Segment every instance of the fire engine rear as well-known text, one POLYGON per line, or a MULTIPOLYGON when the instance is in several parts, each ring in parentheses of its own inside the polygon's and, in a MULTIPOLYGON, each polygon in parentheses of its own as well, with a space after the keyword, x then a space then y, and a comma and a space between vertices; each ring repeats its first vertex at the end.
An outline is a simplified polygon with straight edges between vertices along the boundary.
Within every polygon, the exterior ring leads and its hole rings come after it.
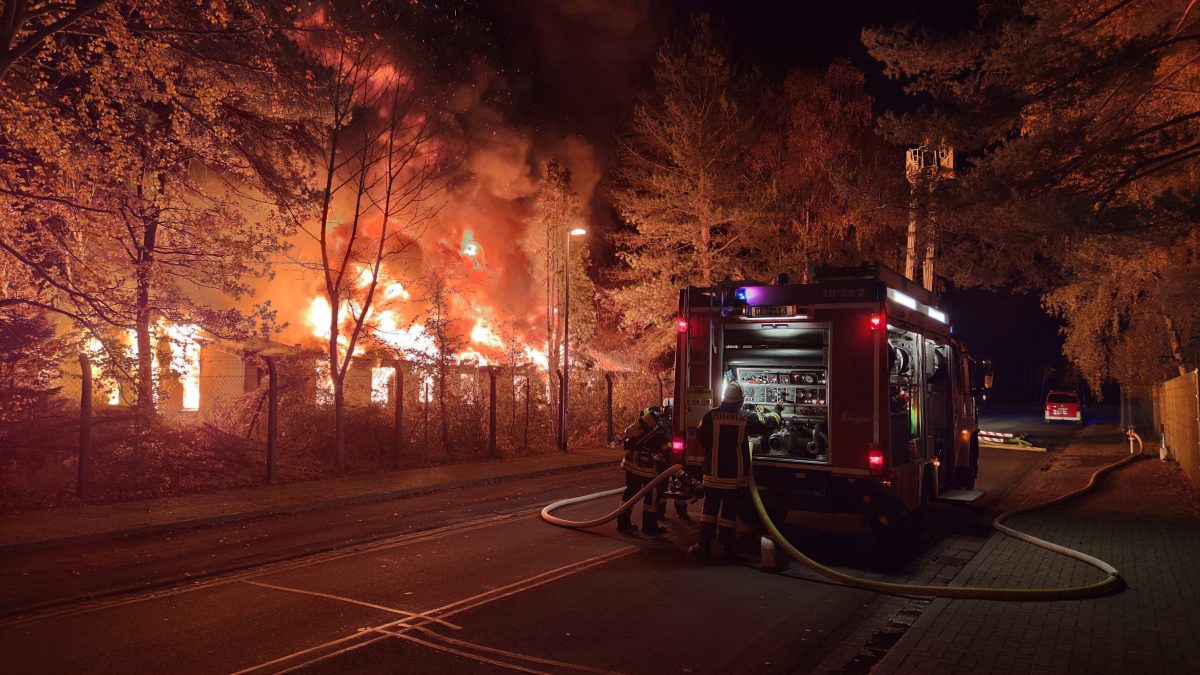
POLYGON ((983 376, 953 336, 945 311, 937 307, 932 294, 885 267, 867 266, 855 268, 817 268, 807 284, 726 282, 710 287, 687 287, 680 292, 676 362, 673 459, 698 476, 705 454, 695 438, 703 414, 721 400, 727 382, 742 382, 747 405, 769 408, 782 403, 784 424, 768 436, 750 439, 754 472, 771 516, 785 516, 788 509, 861 512, 878 532, 899 524, 933 498, 970 502, 981 494, 972 489, 977 471, 978 442, 973 380, 983 376))

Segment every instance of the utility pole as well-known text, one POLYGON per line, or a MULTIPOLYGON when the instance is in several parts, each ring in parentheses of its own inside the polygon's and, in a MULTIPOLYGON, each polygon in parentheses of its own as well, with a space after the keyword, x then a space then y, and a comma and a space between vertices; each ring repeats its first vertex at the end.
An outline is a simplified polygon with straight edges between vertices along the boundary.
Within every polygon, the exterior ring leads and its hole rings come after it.
POLYGON ((572 237, 587 235, 587 229, 577 227, 569 231, 566 240, 564 267, 564 319, 562 381, 560 396, 560 428, 559 449, 565 453, 568 448, 568 418, 569 396, 569 328, 570 306, 570 246, 572 237))

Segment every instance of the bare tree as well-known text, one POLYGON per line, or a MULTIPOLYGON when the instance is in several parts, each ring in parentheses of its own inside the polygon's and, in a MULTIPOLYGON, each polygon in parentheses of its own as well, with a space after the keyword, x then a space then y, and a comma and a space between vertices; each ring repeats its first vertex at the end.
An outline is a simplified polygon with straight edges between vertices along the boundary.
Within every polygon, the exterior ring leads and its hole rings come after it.
POLYGON ((428 228, 440 207, 439 196, 443 193, 455 162, 438 132, 439 124, 430 99, 419 94, 414 76, 401 71, 387 49, 376 40, 341 32, 332 34, 315 48, 328 65, 326 96, 328 118, 322 170, 323 187, 318 198, 318 216, 314 225, 301 227, 319 246, 319 260, 315 264, 322 277, 324 296, 330 307, 326 354, 333 391, 336 466, 340 471, 345 465, 345 379, 361 340, 372 329, 369 319, 380 292, 380 278, 385 262, 407 252, 428 228))

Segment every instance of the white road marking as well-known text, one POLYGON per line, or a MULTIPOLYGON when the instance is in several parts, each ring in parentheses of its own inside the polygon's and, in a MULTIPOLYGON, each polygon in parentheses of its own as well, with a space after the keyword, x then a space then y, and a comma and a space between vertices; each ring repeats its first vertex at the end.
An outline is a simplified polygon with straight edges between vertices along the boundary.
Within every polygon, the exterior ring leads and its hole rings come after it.
MULTIPOLYGON (((412 626, 411 628, 433 639, 454 645, 512 658, 550 665, 602 675, 621 675, 616 672, 577 664, 539 657, 512 651, 490 647, 480 644, 449 637, 422 626, 412 626)), ((399 632, 383 631, 389 635, 408 637, 399 632)))
POLYGON ((240 583, 287 592, 318 597, 377 609, 391 613, 404 615, 410 618, 421 618, 460 631, 461 627, 441 619, 396 608, 380 605, 342 596, 259 582, 246 579, 240 583))
POLYGON ((84 606, 69 607, 10 618, 0 622, 0 628, 23 623, 69 617, 142 602, 189 593, 258 577, 305 568, 350 557, 421 543, 435 538, 472 531, 500 524, 520 522, 537 514, 538 508, 453 525, 388 538, 381 542, 366 544, 348 551, 331 551, 306 556, 298 560, 262 564, 254 569, 233 573, 209 580, 129 597, 120 597, 84 606))
POLYGON ((511 670, 536 675, 553 675, 545 671, 535 670, 511 663, 489 658, 481 655, 475 654, 443 645, 439 645, 401 632, 382 631, 384 634, 401 639, 439 651, 464 657, 485 664, 494 665, 511 670))
MULTIPOLYGON (((402 628, 409 630, 416 628, 409 623, 415 621, 430 622, 429 616, 446 617, 514 595, 578 573, 638 551, 639 547, 631 545, 620 549, 572 563, 466 598, 424 612, 425 618, 408 617, 369 628, 362 631, 301 650, 236 671, 230 675, 243 675, 281 665, 296 658, 349 642, 361 637, 364 632, 390 632, 389 629, 402 628)), ((380 636, 338 650, 275 672, 284 673, 366 646, 385 638, 380 636)))

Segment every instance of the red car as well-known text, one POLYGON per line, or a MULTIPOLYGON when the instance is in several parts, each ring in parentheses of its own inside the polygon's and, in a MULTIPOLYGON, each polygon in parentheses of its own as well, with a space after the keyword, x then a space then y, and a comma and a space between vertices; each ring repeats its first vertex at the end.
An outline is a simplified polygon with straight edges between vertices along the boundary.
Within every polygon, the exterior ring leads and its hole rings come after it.
POLYGON ((1063 421, 1082 423, 1082 406, 1078 394, 1070 391, 1051 391, 1046 396, 1044 412, 1044 418, 1046 422, 1063 421))

